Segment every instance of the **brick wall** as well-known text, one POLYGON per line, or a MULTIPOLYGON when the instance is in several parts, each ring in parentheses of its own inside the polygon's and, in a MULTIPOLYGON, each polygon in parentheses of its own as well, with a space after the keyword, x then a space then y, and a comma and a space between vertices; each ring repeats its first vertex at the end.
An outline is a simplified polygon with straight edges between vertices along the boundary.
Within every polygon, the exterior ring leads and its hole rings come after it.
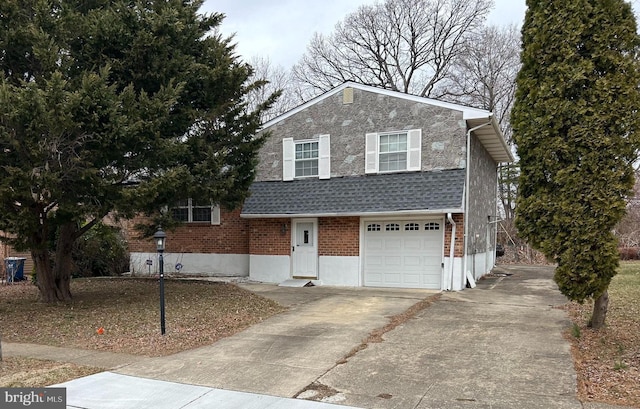
MULTIPOLYGON (((453 214, 452 217, 456 225, 456 233, 454 249, 454 257, 462 257, 464 254, 464 214, 453 214)), ((450 246, 452 230, 452 226, 446 218, 446 225, 444 243, 444 256, 449 257, 450 250, 450 246)))
POLYGON ((291 219, 251 219, 249 223, 250 236, 249 241, 249 250, 252 255, 291 255, 291 219))
POLYGON ((319 256, 359 256, 359 251, 360 217, 330 217, 328 218, 320 218, 318 222, 319 228, 318 234, 319 256))
MULTIPOLYGON (((221 209, 221 225, 213 225, 205 223, 187 223, 171 231, 167 231, 166 251, 170 253, 203 253, 226 254, 249 254, 249 224, 247 220, 240 218, 240 209, 229 211, 221 209)), ((134 252, 156 252, 152 239, 148 238, 144 239, 139 238, 133 228, 135 224, 141 222, 140 217, 123 223, 123 230, 129 243, 129 251, 134 252)))

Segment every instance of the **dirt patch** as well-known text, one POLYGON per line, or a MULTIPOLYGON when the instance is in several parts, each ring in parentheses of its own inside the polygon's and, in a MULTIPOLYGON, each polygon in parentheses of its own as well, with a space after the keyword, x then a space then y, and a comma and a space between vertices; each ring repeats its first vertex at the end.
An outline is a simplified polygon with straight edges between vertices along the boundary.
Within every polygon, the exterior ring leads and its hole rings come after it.
POLYGON ((296 394, 294 398, 300 398, 308 400, 321 401, 326 398, 331 397, 336 395, 340 392, 332 388, 317 381, 315 381, 296 394))
POLYGON ((90 375, 102 371, 102 368, 83 366, 72 364, 18 357, 4 357, 0 364, 0 387, 41 387, 64 382, 81 377, 90 375))

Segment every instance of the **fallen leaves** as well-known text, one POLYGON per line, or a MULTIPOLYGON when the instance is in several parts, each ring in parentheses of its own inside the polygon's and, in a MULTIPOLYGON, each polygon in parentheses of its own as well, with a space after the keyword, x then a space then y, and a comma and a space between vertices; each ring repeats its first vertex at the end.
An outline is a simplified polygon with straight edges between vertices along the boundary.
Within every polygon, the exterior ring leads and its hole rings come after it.
POLYGON ((40 387, 59 383, 100 372, 101 368, 82 366, 69 363, 64 363, 20 357, 5 357, 0 363, 0 387, 40 387))
POLYGON ((285 309, 278 304, 231 284, 188 280, 165 280, 166 336, 160 334, 159 290, 157 280, 152 279, 116 278, 73 279, 71 290, 75 300, 67 304, 44 304, 37 302, 37 288, 29 284, 0 286, 0 324, 5 342, 21 342, 99 350, 149 356, 167 355, 212 343, 221 338, 232 335, 285 309))
POLYGON ((573 336, 569 330, 565 336, 572 342, 572 353, 577 374, 578 388, 578 395, 581 401, 592 401, 620 405, 640 407, 640 314, 638 310, 638 300, 640 300, 640 262, 621 263, 620 273, 613 279, 609 289, 610 301, 606 328, 594 330, 586 326, 593 307, 592 303, 579 304, 569 303, 566 308, 572 321, 580 328, 579 337, 573 336))

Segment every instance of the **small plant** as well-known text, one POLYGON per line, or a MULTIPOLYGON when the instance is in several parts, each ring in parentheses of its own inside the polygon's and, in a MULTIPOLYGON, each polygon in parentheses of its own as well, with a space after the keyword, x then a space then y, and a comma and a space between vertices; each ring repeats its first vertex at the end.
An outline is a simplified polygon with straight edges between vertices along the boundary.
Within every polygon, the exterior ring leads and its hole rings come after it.
POLYGON ((571 329, 571 333, 573 337, 577 339, 581 338, 581 329, 579 325, 575 323, 573 323, 573 325, 571 329))
POLYGON ((617 361, 614 363, 614 367, 613 369, 617 371, 624 370, 628 368, 628 365, 622 361, 620 360, 621 361, 617 361))

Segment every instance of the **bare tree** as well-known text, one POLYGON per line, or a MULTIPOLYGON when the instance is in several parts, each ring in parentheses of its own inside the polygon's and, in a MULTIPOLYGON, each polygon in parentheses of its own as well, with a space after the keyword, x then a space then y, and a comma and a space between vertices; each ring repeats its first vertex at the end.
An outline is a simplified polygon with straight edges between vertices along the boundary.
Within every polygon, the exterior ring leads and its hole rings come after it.
MULTIPOLYGON (((493 112, 508 142, 512 143, 512 133, 510 123, 510 113, 515 97, 515 79, 520 66, 520 33, 515 25, 501 27, 495 26, 486 26, 480 29, 476 35, 470 36, 462 46, 462 50, 452 62, 452 67, 448 74, 435 91, 436 97, 450 101, 483 109, 493 112)), ((517 235, 513 221, 514 217, 519 171, 517 164, 505 164, 499 167, 499 197, 502 208, 502 228, 513 237, 517 235)))
POLYGON ((635 184, 633 190, 633 195, 627 199, 626 213, 622 220, 618 224, 615 229, 616 236, 618 237, 620 247, 627 248, 635 248, 636 250, 640 250, 640 169, 635 168, 635 184))
POLYGON ((502 27, 489 25, 481 28, 477 34, 469 37, 461 47, 461 51, 452 62, 452 67, 445 79, 434 93, 436 97, 490 111, 494 113, 507 140, 511 143, 510 113, 515 97, 515 79, 520 67, 520 34, 517 26, 511 25, 502 27))
POLYGON ((333 33, 328 36, 316 33, 299 63, 292 68, 293 75, 303 86, 296 92, 299 98, 307 100, 312 96, 325 91, 347 80, 426 97, 430 96, 437 84, 447 76, 452 62, 464 49, 463 45, 468 34, 481 27, 485 18, 493 4, 493 0, 387 0, 373 5, 364 5, 337 24, 333 33))
POLYGON ((293 93, 290 73, 280 65, 274 65, 268 57, 254 56, 250 61, 253 71, 252 75, 249 79, 250 84, 257 82, 265 86, 253 89, 247 94, 248 106, 249 111, 255 110, 258 106, 269 98, 273 93, 280 92, 280 96, 270 109, 262 112, 261 118, 261 122, 264 123, 284 113, 293 108, 298 104, 293 93))

